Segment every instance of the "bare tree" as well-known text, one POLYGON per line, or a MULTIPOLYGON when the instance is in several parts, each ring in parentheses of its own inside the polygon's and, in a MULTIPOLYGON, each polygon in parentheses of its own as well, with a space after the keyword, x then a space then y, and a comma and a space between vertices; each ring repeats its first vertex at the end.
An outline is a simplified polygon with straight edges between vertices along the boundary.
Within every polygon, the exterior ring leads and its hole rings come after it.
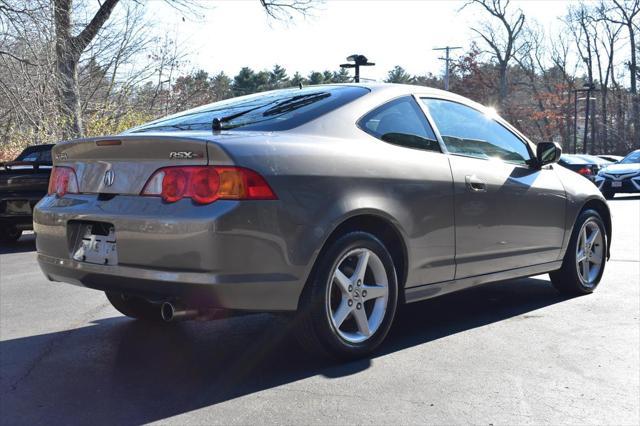
POLYGON ((630 49, 630 60, 629 64, 630 76, 630 87, 632 98, 632 118, 635 136, 635 141, 634 145, 640 145, 640 99, 638 95, 637 86, 638 71, 637 62, 636 33, 638 26, 638 20, 640 20, 640 0, 612 0, 613 7, 605 7, 609 4, 603 4, 604 11, 603 16, 611 22, 625 26, 628 32, 630 49))
POLYGON ((63 129, 63 138, 82 136, 83 132, 79 87, 78 82, 78 63, 82 54, 98 33, 108 19, 119 0, 105 0, 87 25, 76 35, 72 35, 72 0, 53 0, 56 40, 56 65, 58 84, 58 98, 62 116, 66 118, 63 129))
MULTIPOLYGON (((53 0, 56 41, 56 66, 58 85, 58 98, 62 116, 66 118, 63 131, 63 137, 77 137, 83 135, 82 115, 78 77, 78 66, 81 56, 96 37, 111 15, 119 0, 104 0, 91 19, 77 35, 72 34, 74 28, 72 18, 73 0, 53 0)), ((262 6, 268 15, 277 19, 290 18, 292 13, 306 14, 313 6, 313 0, 260 0, 262 6)), ((167 0, 168 3, 179 9, 188 9, 197 4, 196 0, 167 0)))
POLYGON ((508 10, 510 2, 509 0, 470 0, 462 8, 472 5, 479 5, 497 21, 497 25, 492 22, 483 22, 479 28, 472 28, 486 43, 493 58, 497 61, 499 72, 499 104, 503 110, 508 93, 508 68, 515 55, 524 47, 520 40, 524 26, 525 16, 520 9, 511 14, 508 10))

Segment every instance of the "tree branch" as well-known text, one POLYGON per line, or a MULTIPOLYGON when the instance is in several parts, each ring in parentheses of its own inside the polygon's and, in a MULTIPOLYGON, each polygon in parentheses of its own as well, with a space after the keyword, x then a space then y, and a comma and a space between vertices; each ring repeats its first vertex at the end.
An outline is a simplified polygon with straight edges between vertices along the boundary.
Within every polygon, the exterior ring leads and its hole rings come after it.
POLYGON ((73 38, 73 44, 78 54, 84 51, 94 38, 98 32, 103 26, 108 19, 119 0, 106 0, 100 7, 92 19, 78 36, 73 38))

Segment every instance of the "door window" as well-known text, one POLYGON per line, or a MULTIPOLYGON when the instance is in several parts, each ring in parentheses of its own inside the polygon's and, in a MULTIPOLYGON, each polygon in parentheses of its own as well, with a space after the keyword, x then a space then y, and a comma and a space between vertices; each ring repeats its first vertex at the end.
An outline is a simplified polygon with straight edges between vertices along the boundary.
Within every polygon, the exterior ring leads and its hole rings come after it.
POLYGON ((423 102, 427 107, 435 124, 440 132, 444 143, 450 153, 481 158, 496 158, 509 162, 524 164, 532 158, 524 142, 491 117, 477 110, 458 103, 444 100, 423 98, 423 102))
POLYGON ((391 144, 440 152, 440 147, 436 137, 420 107, 410 95, 387 103, 375 109, 363 117, 358 124, 360 128, 375 137, 391 144))

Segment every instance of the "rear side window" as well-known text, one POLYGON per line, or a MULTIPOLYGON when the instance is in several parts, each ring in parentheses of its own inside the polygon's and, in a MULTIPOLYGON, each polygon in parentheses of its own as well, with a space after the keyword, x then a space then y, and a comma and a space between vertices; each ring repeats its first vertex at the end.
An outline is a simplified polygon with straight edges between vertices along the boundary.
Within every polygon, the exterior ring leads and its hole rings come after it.
POLYGON ((178 131, 211 130, 214 118, 219 119, 219 130, 233 129, 261 131, 279 131, 288 130, 309 122, 362 96, 369 93, 369 89, 363 87, 326 85, 273 91, 217 102, 157 120, 127 131, 133 133, 152 131, 178 131))
POLYGON ((411 96, 407 96, 389 102, 375 109, 363 117, 358 124, 361 129, 375 137, 391 144, 440 152, 440 147, 436 137, 419 106, 411 96))
POLYGON ((455 102, 437 99, 421 99, 428 108, 435 125, 438 129, 445 145, 450 153, 482 158, 496 158, 509 162, 524 164, 532 158, 524 142, 506 128, 489 116, 475 109, 455 102))

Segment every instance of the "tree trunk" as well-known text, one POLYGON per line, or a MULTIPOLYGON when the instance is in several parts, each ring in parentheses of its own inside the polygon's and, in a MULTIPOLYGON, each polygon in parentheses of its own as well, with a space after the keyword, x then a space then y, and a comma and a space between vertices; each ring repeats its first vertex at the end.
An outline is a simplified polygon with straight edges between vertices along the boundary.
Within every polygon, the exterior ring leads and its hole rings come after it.
POLYGON ((602 100, 601 102, 602 104, 601 108, 602 110, 601 114, 602 118, 602 136, 601 141, 602 145, 602 153, 607 154, 609 149, 608 138, 608 120, 607 99, 608 91, 606 86, 602 86, 601 92, 602 100))
POLYGON ((80 103, 77 66, 82 53, 93 39, 108 19, 113 9, 119 0, 105 0, 87 26, 76 37, 71 34, 72 25, 71 18, 73 0, 53 0, 56 43, 56 71, 58 104, 62 119, 63 139, 83 137, 82 113, 80 103))
POLYGON ((62 127, 62 137, 66 139, 79 137, 83 135, 82 121, 79 97, 79 92, 77 68, 79 56, 75 51, 71 34, 71 0, 54 0, 54 11, 56 35, 56 61, 58 106, 63 120, 62 127))
POLYGON ((506 113, 505 108, 506 108, 507 88, 507 69, 508 63, 500 63, 499 68, 499 103, 502 114, 506 113))

